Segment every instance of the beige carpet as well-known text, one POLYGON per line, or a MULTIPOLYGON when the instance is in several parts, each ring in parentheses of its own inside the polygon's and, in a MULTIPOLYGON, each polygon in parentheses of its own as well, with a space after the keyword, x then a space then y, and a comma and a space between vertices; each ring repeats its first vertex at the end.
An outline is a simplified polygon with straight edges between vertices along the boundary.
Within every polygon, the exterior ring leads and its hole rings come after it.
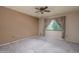
POLYGON ((69 53, 73 52, 71 53, 75 52, 79 52, 79 45, 74 43, 69 43, 62 40, 54 39, 48 39, 45 37, 35 37, 31 38, 26 38, 23 40, 15 42, 17 43, 10 44, 3 46, 0 47, 0 52, 2 53, 6 52, 4 53, 69 53))

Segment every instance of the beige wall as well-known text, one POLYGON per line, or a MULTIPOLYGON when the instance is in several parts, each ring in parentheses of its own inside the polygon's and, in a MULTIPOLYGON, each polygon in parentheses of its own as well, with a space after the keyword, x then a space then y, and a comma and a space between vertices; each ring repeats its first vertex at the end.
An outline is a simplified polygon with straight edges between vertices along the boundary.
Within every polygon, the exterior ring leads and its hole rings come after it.
POLYGON ((68 14, 66 20, 67 18, 66 23, 66 39, 67 41, 71 41, 74 42, 79 43, 79 12, 75 12, 75 13, 68 14))
POLYGON ((79 43, 79 11, 75 11, 73 12, 65 13, 57 15, 55 15, 51 17, 48 17, 51 19, 56 17, 65 16, 66 16, 66 31, 65 36, 66 34, 65 39, 66 41, 75 42, 75 43, 79 43))
POLYGON ((40 17, 42 18, 39 18, 39 36, 43 36, 44 34, 44 29, 45 25, 44 22, 44 18, 40 17))
POLYGON ((53 40, 54 39, 63 40, 62 37, 62 31, 46 31, 45 34, 46 34, 46 38, 49 38, 53 40))
POLYGON ((3 7, 0 7, 0 44, 1 44, 12 41, 27 37, 32 36, 38 35, 38 19, 24 14, 11 10, 3 7))

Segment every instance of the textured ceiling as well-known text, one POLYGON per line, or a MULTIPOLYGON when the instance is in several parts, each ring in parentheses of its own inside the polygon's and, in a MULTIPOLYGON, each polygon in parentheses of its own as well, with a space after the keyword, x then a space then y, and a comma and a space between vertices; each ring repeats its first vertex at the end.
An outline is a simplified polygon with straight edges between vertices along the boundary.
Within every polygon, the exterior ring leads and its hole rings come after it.
POLYGON ((45 12, 44 14, 36 13, 34 12, 38 11, 34 8, 36 7, 40 7, 38 6, 5 6, 5 7, 18 11, 32 16, 37 17, 42 17, 40 16, 46 17, 58 14, 63 13, 74 11, 79 10, 79 7, 77 6, 48 6, 48 10, 52 11, 48 13, 45 12))

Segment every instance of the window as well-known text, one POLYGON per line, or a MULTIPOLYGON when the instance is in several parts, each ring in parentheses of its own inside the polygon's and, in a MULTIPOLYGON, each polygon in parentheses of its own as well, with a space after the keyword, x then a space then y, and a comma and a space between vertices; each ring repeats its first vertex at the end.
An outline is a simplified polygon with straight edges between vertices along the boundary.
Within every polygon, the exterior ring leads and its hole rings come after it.
POLYGON ((45 29, 48 31, 62 31, 63 29, 63 28, 56 20, 52 20, 49 24, 47 28, 45 29))

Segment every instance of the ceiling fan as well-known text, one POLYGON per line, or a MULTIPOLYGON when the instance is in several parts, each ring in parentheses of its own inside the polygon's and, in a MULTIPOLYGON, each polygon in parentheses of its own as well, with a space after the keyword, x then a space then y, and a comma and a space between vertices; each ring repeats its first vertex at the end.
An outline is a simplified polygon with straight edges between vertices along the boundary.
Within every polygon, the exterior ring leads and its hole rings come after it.
POLYGON ((46 10, 49 8, 46 6, 44 7, 40 7, 34 9, 39 10, 34 13, 38 13, 41 12, 39 13, 44 14, 44 12, 50 12, 50 10, 46 10))

